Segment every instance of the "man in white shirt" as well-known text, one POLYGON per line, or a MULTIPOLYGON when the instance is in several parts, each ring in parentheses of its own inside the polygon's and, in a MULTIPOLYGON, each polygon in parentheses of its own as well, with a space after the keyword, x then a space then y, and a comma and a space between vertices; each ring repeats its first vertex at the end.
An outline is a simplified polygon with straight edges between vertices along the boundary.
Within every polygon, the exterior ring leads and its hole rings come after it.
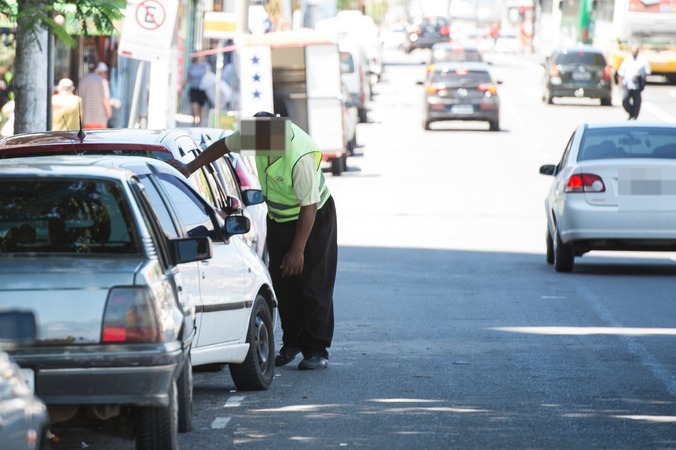
POLYGON ((645 85, 647 75, 651 74, 651 69, 648 63, 642 58, 638 56, 639 50, 638 46, 632 46, 632 56, 624 59, 617 72, 619 78, 618 81, 621 85, 623 89, 623 107, 629 115, 629 120, 636 120, 640 111, 641 103, 641 93, 645 85))

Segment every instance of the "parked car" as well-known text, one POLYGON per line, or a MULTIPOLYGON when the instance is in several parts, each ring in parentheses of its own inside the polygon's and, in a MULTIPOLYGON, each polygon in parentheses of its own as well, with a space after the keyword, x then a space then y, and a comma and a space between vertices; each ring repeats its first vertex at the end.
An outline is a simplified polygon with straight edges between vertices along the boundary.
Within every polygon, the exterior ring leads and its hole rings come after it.
POLYGON ((563 48, 554 51, 544 64, 544 74, 542 86, 542 101, 548 104, 552 104, 555 97, 593 98, 599 99, 602 106, 612 106, 612 66, 608 64, 602 50, 589 46, 576 46, 563 48))
MULTIPOLYGON (((228 364, 238 389, 267 389, 272 381, 273 370, 268 363, 274 356, 274 349, 259 339, 249 345, 250 334, 259 332, 260 321, 257 315, 259 311, 254 303, 257 292, 267 292, 273 298, 267 267, 251 246, 239 236, 248 234, 248 229, 222 242, 214 243, 216 256, 209 264, 200 264, 196 274, 194 267, 186 276, 191 282, 190 293, 197 303, 198 337, 191 351, 193 365, 228 364)), ((14 158, 37 154, 56 154, 71 153, 83 156, 88 153, 117 156, 123 154, 136 156, 143 152, 160 162, 174 156, 168 148, 154 144, 137 144, 143 137, 152 136, 152 132, 135 134, 132 130, 119 130, 114 140, 106 140, 116 133, 88 133, 82 140, 67 132, 48 132, 20 135, 0 140, 0 159, 14 158), (123 141, 123 135, 130 141, 127 146, 123 141)), ((180 182, 166 176, 175 186, 167 186, 167 191, 173 197, 182 195, 185 184, 198 194, 193 197, 208 204, 207 213, 202 219, 205 224, 212 213, 220 217, 241 216, 242 212, 236 198, 224 196, 213 166, 205 166, 187 179, 181 176, 180 182)), ((248 205, 263 203, 262 190, 250 189, 243 192, 242 202, 248 205)), ((173 215, 159 215, 166 230, 177 220, 173 215)), ((184 148, 194 147, 194 141, 183 131, 181 141, 187 136, 191 143, 184 142, 184 148)), ((152 166, 154 170, 170 166, 163 162, 152 166)), ((193 205, 187 201, 179 205, 186 208, 193 205)), ((274 312, 274 301, 270 301, 269 309, 274 312)), ((198 208, 191 208, 194 215, 198 208)))
MULTIPOLYGON (((261 186, 257 176, 257 171, 253 157, 231 152, 224 157, 214 162, 220 180, 229 195, 233 195, 240 199, 247 198, 247 191, 260 190, 261 186)), ((266 220, 267 210, 265 203, 251 204, 242 203, 241 208, 244 214, 251 220, 253 232, 247 235, 250 245, 267 265, 269 259, 266 246, 267 228, 266 220)), ((233 131, 218 128, 200 127, 189 127, 184 129, 190 135, 201 151, 205 150, 210 144, 229 135, 233 131)))
POLYGON ((407 28, 408 34, 408 38, 405 43, 405 52, 410 53, 417 49, 429 49, 435 44, 441 42, 450 42, 450 22, 448 18, 441 16, 428 16, 416 18, 407 28))
POLYGON ((94 165, 94 159, 81 156, 33 158, 0 161, 0 308, 28 308, 34 312, 39 325, 36 342, 29 348, 20 348, 11 352, 16 362, 33 377, 36 393, 48 406, 52 424, 86 410, 91 417, 123 419, 132 425, 138 448, 177 448, 178 416, 188 421, 191 411, 192 373, 190 363, 190 347, 195 336, 194 304, 182 292, 182 285, 177 279, 176 265, 211 258, 211 247, 207 236, 167 238, 154 224, 157 220, 137 179, 128 172, 94 165))
POLYGON ((572 272, 575 258, 594 250, 676 251, 676 208, 674 184, 676 177, 676 125, 667 123, 619 122, 606 124, 598 123, 580 125, 573 133, 558 164, 542 165, 539 173, 555 177, 545 200, 547 223, 546 246, 546 261, 559 272, 572 272))
MULTIPOLYGON (((202 150, 186 129, 160 130, 136 129, 109 129, 105 130, 87 130, 82 140, 72 132, 54 132, 34 133, 9 137, 0 140, 0 158, 21 156, 44 155, 55 155, 71 153, 83 154, 134 155, 150 157, 165 161, 173 157, 187 163, 197 157, 202 150)), ((190 179, 194 186, 209 202, 212 206, 229 214, 241 212, 245 214, 248 208, 262 203, 263 199, 259 192, 261 188, 250 188, 251 192, 228 189, 222 178, 216 175, 221 173, 216 164, 206 166, 195 172, 190 179)), ((257 222, 253 222, 253 227, 241 237, 253 248, 257 249, 265 240, 264 229, 260 228, 257 222)))
POLYGON ((21 307, 21 309, 0 311, 0 440, 3 448, 14 450, 45 450, 49 448, 49 440, 48 436, 50 423, 46 406, 34 393, 33 385, 28 383, 33 381, 30 370, 26 371, 20 368, 6 351, 15 348, 20 345, 30 345, 35 338, 37 327, 34 314, 21 307))
POLYGON ((368 76, 368 67, 366 63, 366 57, 361 48, 356 45, 349 45, 345 43, 339 44, 340 52, 340 59, 341 77, 342 83, 346 86, 352 100, 357 108, 359 121, 363 123, 367 121, 367 111, 368 103, 371 97, 371 87, 368 76))
POLYGON ((352 156, 357 145, 357 123, 359 122, 358 109, 344 83, 343 82, 342 89, 343 95, 342 99, 343 107, 343 121, 344 139, 345 145, 348 155, 352 156))
POLYGON ((437 121, 463 120, 472 121, 488 121, 490 131, 499 131, 499 115, 500 105, 497 84, 490 73, 488 65, 484 63, 468 62, 435 64, 433 70, 424 83, 424 119, 423 126, 425 130, 430 130, 430 124, 437 121))

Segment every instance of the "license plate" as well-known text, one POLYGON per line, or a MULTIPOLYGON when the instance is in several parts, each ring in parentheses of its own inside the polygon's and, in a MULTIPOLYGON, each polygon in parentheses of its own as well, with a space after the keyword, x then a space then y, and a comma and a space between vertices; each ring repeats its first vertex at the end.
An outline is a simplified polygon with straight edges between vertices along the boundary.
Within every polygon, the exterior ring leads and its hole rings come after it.
POLYGON ((586 81, 591 80, 591 73, 589 72, 573 72, 572 75, 572 79, 578 81, 586 81))
POLYGON ((35 392, 35 375, 33 370, 32 369, 24 368, 20 368, 21 372, 24 379, 29 388, 34 392, 35 392))
POLYGON ((473 112, 473 107, 470 105, 453 105, 451 109, 451 113, 456 114, 472 114, 473 112))

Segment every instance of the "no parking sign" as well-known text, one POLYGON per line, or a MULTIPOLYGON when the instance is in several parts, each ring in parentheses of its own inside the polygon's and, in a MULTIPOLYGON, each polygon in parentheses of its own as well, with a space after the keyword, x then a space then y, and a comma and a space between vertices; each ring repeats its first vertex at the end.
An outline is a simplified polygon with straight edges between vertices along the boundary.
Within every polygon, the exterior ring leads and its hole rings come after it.
POLYGON ((171 46, 174 36, 176 20, 178 9, 178 0, 129 0, 125 13, 125 18, 122 30, 118 52, 120 55, 140 60, 151 61, 165 60, 169 57, 171 46))

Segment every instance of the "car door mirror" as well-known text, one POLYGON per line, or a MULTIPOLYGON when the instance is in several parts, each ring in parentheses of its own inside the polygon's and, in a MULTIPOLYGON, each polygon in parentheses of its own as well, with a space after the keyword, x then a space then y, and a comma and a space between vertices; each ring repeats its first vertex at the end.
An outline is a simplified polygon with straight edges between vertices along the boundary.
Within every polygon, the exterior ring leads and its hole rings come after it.
POLYGON ((242 191, 245 206, 248 206, 260 204, 264 202, 264 196, 262 190, 258 189, 250 189, 242 191))
POLYGON ((251 225, 250 220, 245 216, 239 215, 234 216, 228 216, 225 220, 225 224, 223 228, 223 232, 228 236, 245 234, 249 232, 251 225))
POLYGON ((212 256, 212 247, 211 240, 207 237, 195 237, 193 238, 184 238, 172 239, 169 241, 175 264, 185 263, 210 259, 212 256))
POLYGON ((556 171, 556 165, 542 165, 539 170, 539 173, 545 175, 555 175, 556 171))
POLYGON ((37 335, 37 322, 33 311, 12 310, 0 312, 0 348, 10 350, 21 345, 27 345, 33 342, 37 335))

